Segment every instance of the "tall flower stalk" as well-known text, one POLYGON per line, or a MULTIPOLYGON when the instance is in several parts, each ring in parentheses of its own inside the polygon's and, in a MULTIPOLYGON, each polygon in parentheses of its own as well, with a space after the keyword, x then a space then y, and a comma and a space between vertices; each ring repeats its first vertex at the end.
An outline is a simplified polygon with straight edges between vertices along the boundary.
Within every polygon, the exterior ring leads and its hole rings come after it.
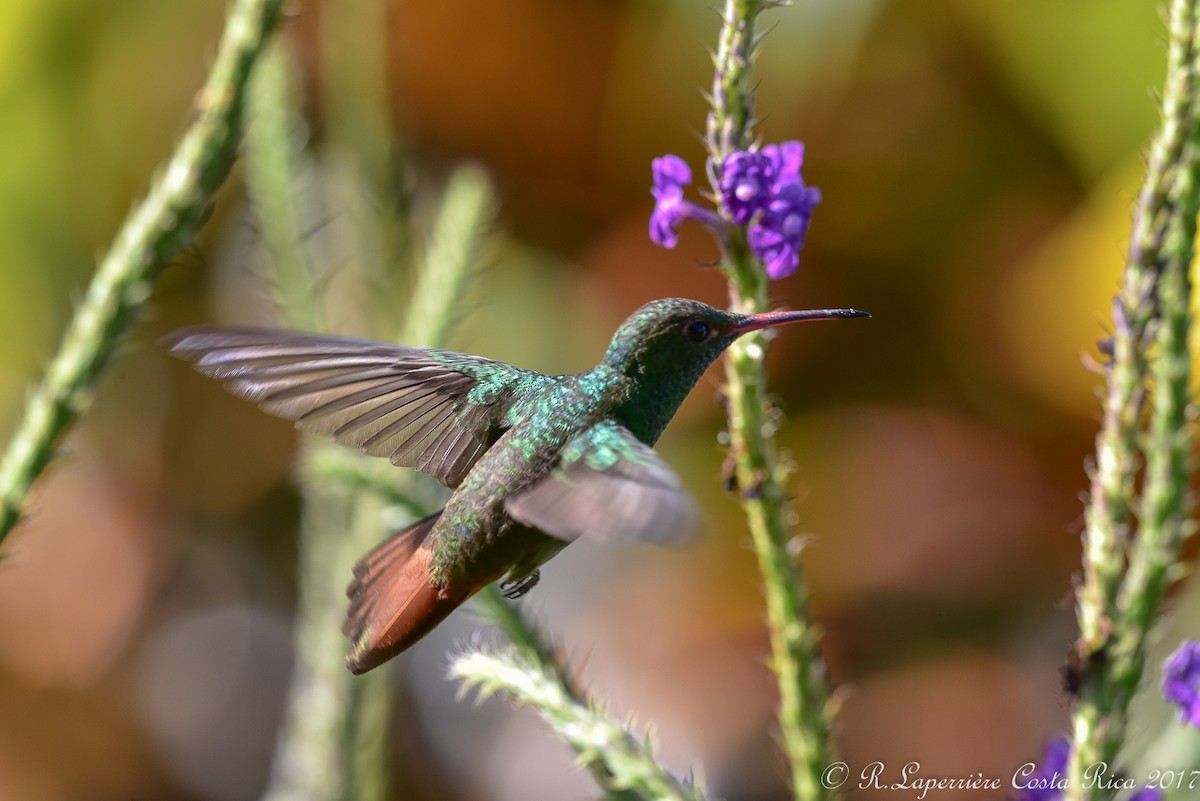
MULTIPOLYGON (((771 650, 771 666, 777 678, 780 696, 778 715, 793 797, 807 801, 831 797, 820 778, 831 758, 828 708, 829 688, 824 665, 818 650, 819 633, 809 617, 807 584, 797 562, 800 541, 794 539, 781 468, 767 422, 772 416, 766 393, 766 339, 758 333, 731 344, 725 361, 728 426, 737 492, 747 518, 764 583, 771 650)), ((760 10, 775 4, 752 0, 727 0, 717 55, 707 134, 709 177, 715 191, 722 193, 722 168, 751 146, 754 108, 751 64, 757 40, 755 24, 760 10)), ((779 258, 794 269, 793 259, 819 195, 804 191, 802 183, 792 183, 789 196, 775 196, 756 228, 731 227, 721 266, 729 285, 731 309, 746 315, 768 310, 766 260, 780 275, 779 258), (752 236, 758 230, 780 238, 769 250, 752 236)))
POLYGON ((535 708, 556 734, 576 750, 581 761, 589 765, 607 790, 611 799, 653 799, 657 801, 705 801, 703 785, 677 778, 654 758, 648 738, 640 737, 632 729, 609 718, 590 700, 580 698, 566 685, 558 672, 525 648, 516 646, 506 649, 473 649, 456 658, 451 665, 451 676, 461 680, 465 688, 475 687, 483 697, 502 692, 516 703, 535 708))
POLYGON ((1073 751, 1068 766, 1068 799, 1111 798, 1111 789, 1085 786, 1086 768, 1102 761, 1113 764, 1125 739, 1128 707, 1143 675, 1147 637, 1186 536, 1192 463, 1193 430, 1188 418, 1190 373, 1190 275, 1200 198, 1200 16, 1196 0, 1173 0, 1170 7, 1168 66, 1162 101, 1162 122, 1150 150, 1145 181, 1135 208, 1133 231, 1120 294, 1115 300, 1111 360, 1107 367, 1103 423, 1098 439, 1084 537, 1084 572, 1076 595, 1080 635, 1070 658, 1077 693, 1072 730, 1073 751), (1140 488, 1137 477, 1144 464, 1145 474, 1140 488))
MULTIPOLYGON (((303 497, 297 618, 294 633, 296 657, 288 703, 287 719, 279 737, 270 787, 263 798, 273 801, 337 801, 346 797, 374 801, 387 797, 386 751, 392 681, 386 670, 356 678, 346 670, 341 624, 345 613, 345 586, 355 561, 385 536, 385 504, 416 517, 432 506, 418 477, 385 464, 382 471, 373 459, 324 442, 308 444, 298 467, 303 497)), ((304 330, 322 330, 330 312, 322 298, 320 273, 309 242, 301 234, 306 225, 298 175, 313 168, 287 121, 297 115, 287 52, 278 47, 264 60, 254 78, 248 145, 248 186, 258 214, 269 265, 267 275, 284 325, 304 330)), ((380 308, 367 325, 372 328, 390 327, 397 318, 405 321, 402 330, 392 334, 402 342, 435 346, 445 343, 492 219, 494 206, 490 182, 477 168, 463 167, 450 175, 422 258, 415 268, 417 279, 406 308, 380 308)), ((355 279, 373 271, 366 265, 356 265, 355 279)), ((413 254, 401 253, 397 260, 414 262, 413 254)))
POLYGON ((144 199, 130 213, 98 267, 41 382, 31 393, 23 416, 0 462, 0 544, 19 520, 29 489, 53 458, 56 441, 89 404, 95 382, 148 300, 159 271, 193 242, 208 213, 210 202, 236 160, 246 86, 253 66, 277 24, 282 0, 238 0, 229 11, 225 31, 205 86, 195 99, 195 118, 144 199))
MULTIPOLYGON (((804 151, 801 142, 753 147, 754 99, 751 65, 759 38, 755 25, 761 11, 781 4, 764 0, 727 0, 724 8, 706 129, 707 175, 718 208, 714 212, 683 199, 692 175, 686 164, 676 156, 661 157, 653 165, 655 208, 650 225, 651 239, 668 248, 676 244, 675 228, 687 218, 706 224, 718 238, 723 254, 720 267, 728 282, 731 310, 748 315, 768 310, 768 282, 794 273, 820 192, 800 178, 804 151)), ((727 350, 725 389, 733 480, 749 526, 764 581, 772 665, 780 692, 779 721, 794 799, 827 799, 833 792, 822 785, 821 776, 831 759, 828 681, 818 648, 819 633, 809 618, 807 586, 797 561, 800 545, 793 533, 781 468, 768 422, 774 415, 766 395, 766 337, 756 334, 738 340, 727 350)))

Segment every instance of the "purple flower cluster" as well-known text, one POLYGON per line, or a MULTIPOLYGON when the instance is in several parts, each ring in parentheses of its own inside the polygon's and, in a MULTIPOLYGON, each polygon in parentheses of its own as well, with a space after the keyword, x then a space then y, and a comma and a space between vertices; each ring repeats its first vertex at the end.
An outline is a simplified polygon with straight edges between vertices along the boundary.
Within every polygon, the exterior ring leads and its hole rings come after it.
POLYGON ((1165 698, 1178 706, 1181 720, 1195 726, 1200 726, 1200 642, 1193 640, 1186 640, 1163 664, 1162 689, 1165 698))
POLYGON ((1128 801, 1163 801, 1163 794, 1161 790, 1157 788, 1151 788, 1147 787, 1140 790, 1136 791, 1129 797, 1128 801))
MULTIPOLYGON (((1163 664, 1162 690, 1166 699, 1179 707, 1181 720, 1194 726, 1200 726, 1200 641, 1186 640, 1163 664)), ((1041 764, 1023 776, 1013 801, 1061 801, 1066 785, 1065 773, 1071 745, 1065 736, 1059 736, 1047 745, 1041 764)), ((1148 787, 1135 791, 1128 797, 1128 801, 1163 801, 1165 795, 1160 788, 1148 787)))
POLYGON ((771 278, 778 279, 795 272, 814 208, 820 200, 819 190, 804 183, 800 173, 803 157, 803 144, 795 141, 729 154, 716 172, 718 197, 723 217, 683 199, 684 188, 691 183, 691 171, 682 159, 671 154, 653 161, 653 192, 656 202, 650 221, 650 238, 658 244, 671 249, 677 242, 676 228, 687 218, 696 219, 722 235, 729 223, 746 228, 748 244, 755 255, 763 261, 771 278))
POLYGON ((1066 783, 1065 774, 1070 752, 1070 743, 1066 736, 1060 735, 1047 743, 1041 761, 1033 771, 1022 777, 1019 783, 1020 789, 1014 797, 1014 801, 1058 801, 1062 798, 1066 783))
MULTIPOLYGON (((1012 797, 1012 801, 1063 801, 1068 786, 1067 765, 1071 752, 1070 742, 1065 735, 1059 735, 1047 744, 1040 764, 1035 766, 1031 763, 1025 766, 1014 775, 1014 784, 1019 790, 1012 797)), ((1127 797, 1127 801, 1164 801, 1163 793, 1157 788, 1146 787, 1135 791, 1127 797)))
POLYGON ((650 221, 650 239, 665 248, 674 248, 678 240, 676 229, 689 216, 711 225, 713 214, 684 199, 684 187, 692 182, 691 170, 682 159, 674 155, 667 155, 652 161, 653 186, 651 191, 656 203, 650 221))

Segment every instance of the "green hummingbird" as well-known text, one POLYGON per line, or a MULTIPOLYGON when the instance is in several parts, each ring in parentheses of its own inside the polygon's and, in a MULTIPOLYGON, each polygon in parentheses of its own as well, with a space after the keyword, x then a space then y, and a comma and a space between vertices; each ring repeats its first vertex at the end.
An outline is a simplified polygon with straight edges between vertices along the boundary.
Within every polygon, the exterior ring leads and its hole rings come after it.
POLYGON ((598 366, 575 374, 551 376, 480 357, 439 350, 290 332, 197 327, 172 334, 172 353, 272 414, 295 421, 298 428, 432 475, 454 491, 443 509, 393 534, 359 561, 347 593, 350 603, 343 630, 352 644, 346 665, 356 675, 372 669, 414 644, 481 588, 506 576, 501 588, 509 599, 518 597, 538 583, 539 567, 577 537, 676 544, 689 536, 697 513, 675 474, 651 448, 706 368, 738 337, 750 331, 805 320, 870 316, 855 309, 782 311, 742 316, 692 300, 663 298, 640 307, 618 328, 598 366))

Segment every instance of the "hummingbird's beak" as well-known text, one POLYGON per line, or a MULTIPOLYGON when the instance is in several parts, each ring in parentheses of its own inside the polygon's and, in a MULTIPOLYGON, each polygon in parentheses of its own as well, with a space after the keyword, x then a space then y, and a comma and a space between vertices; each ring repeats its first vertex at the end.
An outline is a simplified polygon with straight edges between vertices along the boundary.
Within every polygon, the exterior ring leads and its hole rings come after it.
POLYGON ((870 317, 870 313, 854 309, 825 309, 821 310, 795 310, 770 312, 746 316, 738 323, 733 326, 732 332, 738 335, 761 329, 800 321, 843 318, 870 317))

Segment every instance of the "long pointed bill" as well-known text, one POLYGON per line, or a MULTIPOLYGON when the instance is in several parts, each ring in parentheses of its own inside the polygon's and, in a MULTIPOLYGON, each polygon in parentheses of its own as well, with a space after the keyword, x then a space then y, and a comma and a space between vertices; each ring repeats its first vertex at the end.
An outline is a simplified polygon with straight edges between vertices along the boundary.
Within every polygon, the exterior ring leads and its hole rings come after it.
POLYGON ((738 335, 752 331, 802 321, 840 318, 871 317, 869 313, 854 309, 826 309, 816 310, 776 311, 747 316, 731 329, 738 335))

